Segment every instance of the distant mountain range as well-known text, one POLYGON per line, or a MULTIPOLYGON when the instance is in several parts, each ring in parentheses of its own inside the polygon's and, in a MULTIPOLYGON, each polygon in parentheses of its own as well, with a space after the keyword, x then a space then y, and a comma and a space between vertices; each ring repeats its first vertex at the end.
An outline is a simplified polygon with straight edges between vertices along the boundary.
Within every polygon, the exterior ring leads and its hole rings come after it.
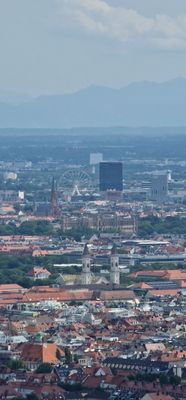
POLYGON ((28 101, 32 99, 32 96, 22 93, 18 93, 15 91, 5 90, 0 88, 0 103, 4 103, 11 104, 16 106, 24 102, 28 101))
POLYGON ((14 127, 17 128, 64 128, 79 127, 138 126, 186 126, 186 79, 180 78, 162 83, 147 82, 133 83, 121 89, 114 89, 103 87, 92 86, 74 93, 64 95, 42 96, 22 102, 19 104, 10 104, 10 102, 2 102, 0 97, 0 128, 14 127))

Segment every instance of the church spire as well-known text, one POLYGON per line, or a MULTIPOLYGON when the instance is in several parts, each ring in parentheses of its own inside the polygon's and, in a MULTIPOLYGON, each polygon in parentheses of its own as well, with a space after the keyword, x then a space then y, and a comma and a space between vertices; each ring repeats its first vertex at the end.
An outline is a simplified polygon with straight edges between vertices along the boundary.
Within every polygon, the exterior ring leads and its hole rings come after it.
POLYGON ((59 212, 58 201, 57 189, 57 185, 55 181, 55 179, 53 176, 52 183, 51 192, 50 209, 51 215, 54 217, 58 216, 59 212))

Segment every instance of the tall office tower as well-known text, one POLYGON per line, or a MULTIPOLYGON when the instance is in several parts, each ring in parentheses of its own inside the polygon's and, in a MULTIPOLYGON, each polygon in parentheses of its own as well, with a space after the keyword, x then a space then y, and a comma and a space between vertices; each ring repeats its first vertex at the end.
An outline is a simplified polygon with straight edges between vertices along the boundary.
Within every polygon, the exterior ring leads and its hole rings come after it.
POLYGON ((110 259, 111 263, 110 276, 110 281, 112 284, 119 285, 120 283, 120 278, 119 261, 119 257, 117 253, 117 249, 115 243, 111 251, 111 255, 110 259))
POLYGON ((87 243, 84 248, 83 254, 82 257, 82 269, 81 278, 82 284, 86 285, 90 285, 92 280, 91 267, 91 257, 89 251, 87 243))
POLYGON ((97 165, 101 162, 103 161, 103 154, 101 153, 90 153, 90 165, 93 166, 97 165))
POLYGON ((162 202, 167 200, 168 196, 168 177, 167 173, 163 173, 163 174, 160 173, 153 176, 152 175, 151 186, 151 199, 158 202, 162 202))
POLYGON ((92 170, 92 174, 97 174, 98 170, 99 163, 103 161, 103 154, 101 153, 90 153, 90 165, 92 170))
POLYGON ((99 187, 101 192, 114 191, 118 192, 122 192, 123 190, 123 167, 122 162, 101 162, 99 165, 99 187))

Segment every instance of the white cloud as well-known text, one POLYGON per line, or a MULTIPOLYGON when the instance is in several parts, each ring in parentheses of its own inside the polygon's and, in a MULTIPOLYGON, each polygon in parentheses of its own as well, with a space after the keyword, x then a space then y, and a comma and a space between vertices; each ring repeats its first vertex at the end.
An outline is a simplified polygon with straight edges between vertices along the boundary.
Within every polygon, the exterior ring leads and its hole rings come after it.
POLYGON ((59 21, 62 27, 66 29, 80 30, 86 33, 112 38, 124 42, 140 42, 146 45, 164 49, 186 49, 186 15, 175 16, 175 18, 169 16, 165 14, 156 15, 155 17, 146 17, 135 10, 126 8, 121 6, 117 7, 108 4, 106 0, 56 0, 58 5, 59 15, 59 21))

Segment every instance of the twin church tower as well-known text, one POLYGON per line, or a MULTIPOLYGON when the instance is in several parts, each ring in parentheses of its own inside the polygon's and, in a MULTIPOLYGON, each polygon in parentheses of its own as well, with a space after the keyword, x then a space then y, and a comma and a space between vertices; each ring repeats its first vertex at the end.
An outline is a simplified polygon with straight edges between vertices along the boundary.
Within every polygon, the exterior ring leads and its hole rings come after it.
MULTIPOLYGON (((89 251, 87 243, 84 248, 83 254, 82 257, 82 267, 81 280, 82 284, 86 285, 90 285, 92 283, 91 260, 90 252, 89 251)), ((120 278, 119 261, 119 257, 117 253, 117 249, 115 244, 114 244, 111 251, 110 260, 111 269, 110 270, 110 283, 114 285, 119 285, 120 283, 120 278)))

